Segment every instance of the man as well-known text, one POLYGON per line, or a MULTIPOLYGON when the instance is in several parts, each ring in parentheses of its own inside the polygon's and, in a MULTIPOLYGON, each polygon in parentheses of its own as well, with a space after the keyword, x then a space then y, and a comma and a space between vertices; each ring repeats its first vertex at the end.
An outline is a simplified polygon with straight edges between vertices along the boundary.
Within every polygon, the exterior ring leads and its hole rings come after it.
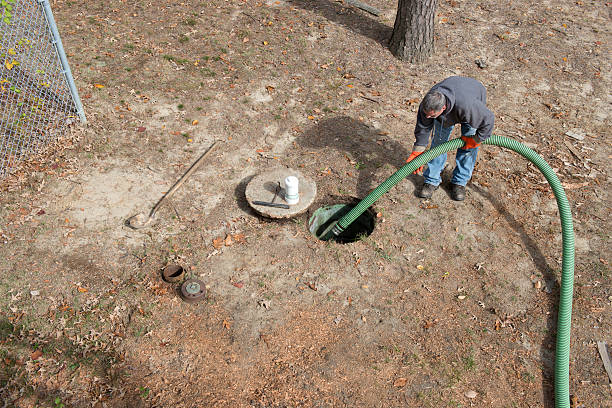
MULTIPOLYGON (((416 140, 411 154, 407 161, 410 161, 426 150, 433 128, 433 139, 431 143, 431 149, 447 141, 456 123, 461 125, 461 136, 466 145, 456 151, 456 164, 451 181, 451 199, 462 202, 465 198, 465 186, 470 179, 477 159, 478 145, 491 136, 494 124, 494 115, 486 106, 486 89, 480 82, 472 78, 453 76, 433 86, 423 99, 418 109, 417 120, 414 133, 416 140)), ((446 153, 430 161, 427 168, 424 172, 424 184, 417 195, 422 198, 430 198, 441 182, 441 173, 446 162, 447 157, 446 153)), ((414 172, 422 171, 424 166, 414 172)))

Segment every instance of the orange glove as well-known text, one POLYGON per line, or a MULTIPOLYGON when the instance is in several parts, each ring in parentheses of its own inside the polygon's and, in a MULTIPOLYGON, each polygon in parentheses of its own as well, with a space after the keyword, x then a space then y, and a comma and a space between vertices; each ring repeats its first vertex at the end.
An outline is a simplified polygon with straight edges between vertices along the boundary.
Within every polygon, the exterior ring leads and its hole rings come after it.
MULTIPOLYGON (((421 152, 413 151, 409 157, 406 161, 406 163, 410 162, 418 156, 422 154, 424 152, 421 152)), ((417 174, 422 172, 424 168, 424 165, 422 166, 413 172, 413 174, 417 174)))
POLYGON ((465 145, 461 148, 464 149, 471 149, 480 146, 480 143, 476 143, 475 139, 474 139, 471 137, 465 136, 461 136, 461 138, 465 143, 465 145))

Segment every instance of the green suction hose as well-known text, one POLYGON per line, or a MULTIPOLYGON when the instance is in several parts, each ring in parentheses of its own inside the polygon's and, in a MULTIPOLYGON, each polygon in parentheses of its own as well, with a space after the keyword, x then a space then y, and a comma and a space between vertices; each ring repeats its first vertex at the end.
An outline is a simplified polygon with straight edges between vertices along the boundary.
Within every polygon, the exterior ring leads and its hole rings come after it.
MULTIPOLYGON (((534 151, 515 140, 501 136, 493 135, 481 144, 504 147, 520 154, 538 167, 547 180, 555 195, 561 219, 563 251, 561 285, 557 327, 557 332, 555 370, 555 408, 570 408, 569 387, 569 356, 571 319, 574 273, 574 236, 571 209, 565 193, 559 180, 555 173, 545 160, 534 151)), ((440 155, 457 149, 463 146, 464 142, 460 138, 451 140, 421 154, 398 170, 368 195, 349 212, 335 223, 331 224, 318 238, 327 240, 339 235, 378 199, 400 181, 420 167, 440 155)))

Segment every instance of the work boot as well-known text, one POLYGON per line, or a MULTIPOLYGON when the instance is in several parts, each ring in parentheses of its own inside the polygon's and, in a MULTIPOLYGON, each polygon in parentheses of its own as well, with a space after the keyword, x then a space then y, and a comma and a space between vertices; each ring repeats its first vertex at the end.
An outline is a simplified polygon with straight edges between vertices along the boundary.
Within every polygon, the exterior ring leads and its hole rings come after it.
POLYGON ((428 183, 425 183, 417 195, 418 197, 428 199, 432 196, 433 192, 439 187, 428 183))
POLYGON ((463 201, 465 198, 465 186, 463 186, 455 184, 451 184, 451 198, 456 201, 463 201))

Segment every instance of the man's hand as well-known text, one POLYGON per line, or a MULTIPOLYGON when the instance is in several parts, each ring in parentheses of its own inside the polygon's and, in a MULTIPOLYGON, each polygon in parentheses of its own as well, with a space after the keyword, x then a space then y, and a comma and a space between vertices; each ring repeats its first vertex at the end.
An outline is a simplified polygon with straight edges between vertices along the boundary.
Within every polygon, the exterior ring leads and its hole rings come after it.
MULTIPOLYGON (((406 163, 410 162, 411 161, 424 152, 421 152, 413 151, 409 157, 406 161, 406 163)), ((424 165, 422 166, 413 172, 413 174, 417 174, 422 172, 424 168, 424 165)))
POLYGON ((471 149, 480 146, 480 143, 477 143, 473 138, 466 136, 461 136, 461 138, 465 143, 465 145, 461 148, 464 149, 471 149))

